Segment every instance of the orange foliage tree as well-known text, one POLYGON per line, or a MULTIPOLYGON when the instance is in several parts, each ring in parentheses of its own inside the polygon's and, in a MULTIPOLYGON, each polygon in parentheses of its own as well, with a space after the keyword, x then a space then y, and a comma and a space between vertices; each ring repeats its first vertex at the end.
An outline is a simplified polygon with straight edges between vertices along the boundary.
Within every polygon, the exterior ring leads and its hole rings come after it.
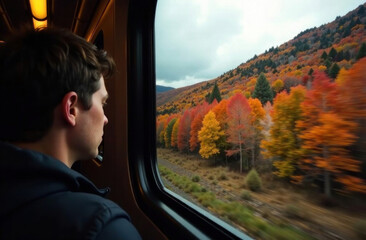
MULTIPOLYGON (((227 156, 231 156, 235 154, 239 153, 240 159, 240 173, 242 173, 243 167, 243 153, 245 140, 250 137, 253 133, 250 128, 251 118, 250 113, 251 115, 251 110, 247 100, 241 93, 237 93, 237 94, 230 98, 227 105, 228 123, 228 130, 227 128, 228 139, 227 141, 232 144, 232 149, 227 151, 227 156)), ((248 162, 245 167, 248 169, 248 162)))
MULTIPOLYGON (((353 67, 341 74, 342 72, 337 77, 336 81, 338 85, 340 94, 338 99, 339 103, 337 106, 341 115, 348 120, 357 122, 358 126, 355 132, 356 136, 358 137, 352 149, 353 151, 353 156, 357 159, 363 162, 364 166, 366 166, 366 101, 366 58, 362 58, 357 62, 353 65, 353 67)), ((366 179, 366 168, 363 171, 363 178, 366 179)))
MULTIPOLYGON (((219 104, 215 106, 212 110, 216 117, 216 118, 220 125, 220 127, 225 133, 228 127, 228 123, 227 106, 228 101, 226 99, 222 99, 219 104)), ((220 154, 226 152, 224 151, 228 149, 227 136, 226 135, 222 135, 218 143, 218 146, 220 150, 220 154)))
POLYGON ((190 110, 186 110, 180 120, 179 128, 178 131, 177 146, 180 151, 188 151, 189 149, 189 144, 191 125, 192 117, 192 113, 190 110))
POLYGON ((217 103, 216 98, 211 105, 206 102, 203 103, 203 104, 196 107, 196 113, 193 119, 191 124, 190 137, 190 151, 194 151, 199 147, 198 132, 202 127, 202 122, 204 117, 213 106, 217 105, 217 103))
POLYGON ((304 101, 301 106, 303 113, 303 119, 297 123, 303 132, 300 136, 303 141, 303 147, 305 150, 305 156, 301 163, 301 170, 307 175, 319 175, 323 176, 324 182, 324 192, 326 196, 331 197, 332 183, 333 180, 343 184, 345 190, 357 190, 366 192, 366 187, 360 179, 350 174, 360 172, 360 162, 351 158, 348 148, 355 142, 356 137, 353 133, 357 125, 353 122, 345 119, 336 111, 338 104, 338 94, 335 83, 332 83, 325 73, 319 72, 314 75, 313 89, 308 92, 304 101))

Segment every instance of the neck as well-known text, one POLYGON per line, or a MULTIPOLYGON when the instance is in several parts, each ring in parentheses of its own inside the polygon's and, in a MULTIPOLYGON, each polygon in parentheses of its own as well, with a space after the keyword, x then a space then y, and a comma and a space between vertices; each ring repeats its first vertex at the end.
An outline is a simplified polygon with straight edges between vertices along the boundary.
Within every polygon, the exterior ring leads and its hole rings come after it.
POLYGON ((12 143, 15 145, 21 148, 36 151, 52 157, 60 161, 70 168, 74 163, 74 162, 65 149, 67 149, 63 141, 61 139, 63 138, 56 138, 52 137, 52 133, 49 133, 44 137, 40 140, 35 142, 30 142, 12 143))

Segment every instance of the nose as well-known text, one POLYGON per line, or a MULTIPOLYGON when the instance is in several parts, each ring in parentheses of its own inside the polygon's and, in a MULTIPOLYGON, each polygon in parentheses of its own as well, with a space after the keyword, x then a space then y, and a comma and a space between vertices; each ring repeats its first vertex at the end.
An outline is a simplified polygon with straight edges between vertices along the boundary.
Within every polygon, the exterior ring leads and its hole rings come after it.
POLYGON ((108 125, 108 119, 104 114, 104 127, 107 123, 108 125))

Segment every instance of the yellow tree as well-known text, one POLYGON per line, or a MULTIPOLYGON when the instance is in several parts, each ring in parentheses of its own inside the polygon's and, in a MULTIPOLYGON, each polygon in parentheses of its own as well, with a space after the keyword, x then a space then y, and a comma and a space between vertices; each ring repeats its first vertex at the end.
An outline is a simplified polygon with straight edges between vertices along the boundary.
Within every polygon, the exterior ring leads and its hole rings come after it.
POLYGON ((178 118, 174 124, 173 126, 171 138, 171 147, 176 147, 177 149, 178 145, 177 143, 178 141, 178 132, 180 120, 180 118, 178 118))
POLYGON ((251 168, 255 167, 256 157, 258 155, 260 142, 262 140, 263 136, 262 132, 263 128, 262 124, 261 126, 261 121, 265 118, 265 114, 266 114, 259 99, 255 98, 250 98, 248 101, 249 105, 251 109, 250 117, 251 119, 249 128, 250 127, 252 130, 253 134, 251 134, 251 136, 247 141, 249 146, 248 147, 251 153, 252 164, 251 168))
POLYGON ((296 127, 296 122, 302 119, 300 103, 304 100, 306 91, 303 86, 298 86, 291 89, 290 95, 285 91, 283 91, 277 95, 274 101, 272 114, 272 120, 273 122, 270 128, 268 139, 262 140, 263 155, 267 158, 272 158, 274 167, 277 169, 274 173, 280 177, 288 178, 293 175, 296 168, 296 164, 301 155, 301 143, 299 137, 299 131, 296 127))
POLYGON ((173 127, 177 119, 176 118, 172 118, 174 119, 170 120, 166 128, 165 127, 164 137, 165 147, 167 148, 171 147, 171 140, 173 127))
POLYGON ((284 82, 280 79, 278 79, 272 83, 272 89, 277 93, 278 93, 284 89, 284 82))
POLYGON ((208 158, 219 153, 219 150, 217 142, 224 134, 224 133, 221 129, 219 122, 216 119, 215 115, 213 111, 209 111, 205 116, 202 123, 202 127, 200 131, 198 133, 198 138, 200 142, 200 148, 199 152, 202 157, 207 159, 208 158))

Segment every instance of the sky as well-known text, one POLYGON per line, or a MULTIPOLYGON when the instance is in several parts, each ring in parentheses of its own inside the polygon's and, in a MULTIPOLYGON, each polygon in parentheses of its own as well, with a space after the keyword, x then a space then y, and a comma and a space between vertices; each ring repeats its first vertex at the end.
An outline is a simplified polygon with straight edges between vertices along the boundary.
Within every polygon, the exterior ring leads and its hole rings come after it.
POLYGON ((338 16, 343 16, 365 2, 365 0, 158 0, 155 20, 156 84, 178 88, 213 79, 245 62, 255 55, 260 55, 273 46, 276 47, 292 39, 298 34, 304 30, 331 22, 338 16))

